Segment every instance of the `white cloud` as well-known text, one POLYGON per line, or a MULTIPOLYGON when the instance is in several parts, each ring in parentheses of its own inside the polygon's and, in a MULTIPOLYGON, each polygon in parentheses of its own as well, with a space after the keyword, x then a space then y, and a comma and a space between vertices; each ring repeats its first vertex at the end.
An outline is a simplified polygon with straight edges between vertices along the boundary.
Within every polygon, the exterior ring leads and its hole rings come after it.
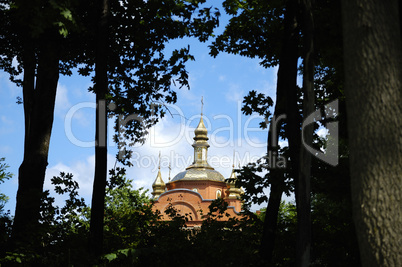
POLYGON ((69 127, 75 127, 72 125, 77 125, 81 126, 85 128, 92 127, 94 123, 95 105, 94 95, 86 90, 83 90, 83 88, 77 89, 68 88, 64 85, 59 83, 57 89, 56 99, 55 106, 55 113, 62 119, 73 124, 69 127), (78 101, 72 102, 70 99, 71 96, 78 101))
POLYGON ((84 105, 80 109, 75 112, 73 117, 72 118, 73 121, 81 126, 86 128, 94 125, 95 123, 95 110, 96 106, 95 102, 94 102, 83 102, 73 106, 84 105), (88 103, 87 107, 86 104, 84 103, 88 103))
POLYGON ((80 101, 91 101, 95 102, 95 94, 92 92, 88 91, 88 87, 89 88, 93 86, 93 82, 88 79, 90 81, 85 80, 85 81, 79 84, 79 86, 72 87, 71 94, 73 98, 74 99, 80 101))
POLYGON ((135 187, 144 187, 150 189, 153 182, 157 174, 159 162, 158 154, 161 152, 161 171, 164 181, 167 182, 169 174, 168 166, 171 164, 171 178, 186 167, 187 167, 192 155, 192 150, 191 143, 189 143, 191 128, 188 127, 184 121, 178 122, 172 122, 172 120, 168 118, 164 118, 161 122, 151 129, 150 133, 144 145, 135 147, 133 151, 133 155, 132 162, 134 166, 127 170, 128 177, 133 180, 135 187))
POLYGON ((58 83, 56 96, 55 107, 55 113, 61 116, 64 116, 65 114, 72 105, 71 104, 68 97, 68 91, 67 87, 59 83, 58 83))
POLYGON ((231 102, 236 102, 236 103, 243 100, 244 92, 241 88, 240 84, 230 83, 229 86, 228 90, 225 95, 226 99, 231 102))
POLYGON ((269 80, 263 80, 259 82, 259 87, 257 90, 257 92, 259 92, 263 93, 268 96, 269 96, 273 99, 277 98, 276 97, 276 78, 275 81, 269 80))
POLYGON ((188 104, 189 101, 193 102, 198 99, 198 96, 193 92, 195 92, 193 88, 194 88, 192 84, 191 86, 191 80, 190 82, 190 86, 191 90, 190 90, 186 87, 182 87, 181 89, 177 89, 176 91, 178 96, 179 101, 184 103, 187 104, 188 104))
MULTIPOLYGON (((93 138, 94 136, 95 114, 96 103, 92 102, 82 102, 72 106, 72 107, 68 110, 63 118, 63 126, 64 133, 69 141, 77 146, 82 147, 94 147, 94 142, 93 138)), ((113 121, 109 120, 109 129, 113 129, 113 121)))

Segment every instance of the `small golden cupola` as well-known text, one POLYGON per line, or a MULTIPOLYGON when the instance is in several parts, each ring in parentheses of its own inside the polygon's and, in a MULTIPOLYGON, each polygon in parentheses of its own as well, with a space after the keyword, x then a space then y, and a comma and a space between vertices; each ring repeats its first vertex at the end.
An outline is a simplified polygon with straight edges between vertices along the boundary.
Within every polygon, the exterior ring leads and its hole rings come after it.
POLYGON ((159 160, 158 173, 156 178, 153 184, 152 185, 153 190, 152 194, 154 198, 154 199, 158 199, 158 198, 161 194, 165 192, 166 185, 165 184, 162 178, 162 177, 160 169, 161 156, 159 151, 159 160))
POLYGON ((232 171, 228 181, 227 184, 229 188, 228 191, 228 198, 231 199, 240 199, 242 189, 236 186, 237 177, 235 171, 235 167, 234 163, 235 157, 235 153, 233 159, 232 171))

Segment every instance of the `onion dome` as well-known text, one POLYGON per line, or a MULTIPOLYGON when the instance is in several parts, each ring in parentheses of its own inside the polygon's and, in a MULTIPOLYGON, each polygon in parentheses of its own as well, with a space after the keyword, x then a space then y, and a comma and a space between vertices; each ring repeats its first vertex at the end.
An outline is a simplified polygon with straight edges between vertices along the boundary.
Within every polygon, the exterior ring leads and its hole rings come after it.
POLYGON ((207 154, 209 145, 207 141, 208 141, 208 132, 203 121, 202 113, 201 116, 200 121, 194 132, 195 134, 193 146, 194 150, 194 159, 193 164, 186 168, 186 170, 176 175, 172 180, 172 182, 183 180, 202 180, 219 181, 224 182, 225 180, 224 176, 217 171, 208 164, 207 159, 207 154))
POLYGON ((197 141, 203 141, 207 142, 209 138, 207 136, 208 132, 203 121, 203 119, 202 114, 200 120, 200 121, 197 127, 194 132, 195 134, 194 140, 197 141))

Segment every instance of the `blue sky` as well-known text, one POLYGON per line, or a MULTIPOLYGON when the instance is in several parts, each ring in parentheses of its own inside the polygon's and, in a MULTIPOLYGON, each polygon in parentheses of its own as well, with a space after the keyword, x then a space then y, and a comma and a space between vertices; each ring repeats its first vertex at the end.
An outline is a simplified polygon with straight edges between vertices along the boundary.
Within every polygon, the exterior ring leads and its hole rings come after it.
MULTIPOLYGON (((172 117, 168 115, 152 129, 145 144, 134 148, 133 167, 127 169, 128 178, 132 179, 134 187, 150 189, 157 173, 159 150, 162 156, 161 165, 162 178, 167 182, 169 173, 168 166, 170 161, 172 166, 171 177, 180 172, 191 163, 193 154, 192 142, 193 132, 199 121, 201 108, 201 97, 204 97, 204 121, 209 132, 209 142, 211 146, 208 155, 210 164, 227 178, 230 174, 233 162, 233 154, 235 150, 236 164, 244 165, 249 161, 254 161, 265 154, 267 132, 257 127, 262 118, 255 116, 243 116, 240 111, 242 99, 251 89, 268 95, 275 99, 276 77, 276 68, 266 69, 259 65, 259 60, 223 53, 214 58, 209 56, 208 43, 199 43, 194 40, 176 40, 169 45, 181 47, 190 43, 190 50, 196 60, 187 64, 191 89, 178 89, 178 100, 176 105, 169 107, 173 114, 179 114, 172 117)), ((91 82, 89 78, 74 75, 70 77, 60 76, 57 94, 54 122, 49 153, 49 163, 46 174, 45 189, 52 189, 50 178, 61 171, 73 173, 80 185, 80 193, 90 204, 94 167, 94 149, 93 145, 95 126, 94 94, 87 92, 91 82)), ((17 187, 18 168, 22 161, 24 130, 22 105, 16 104, 16 96, 22 96, 22 90, 10 82, 6 73, 0 72, 0 153, 0 157, 5 157, 10 171, 14 174, 14 178, 0 185, 0 191, 11 197, 5 208, 14 212, 17 187)), ((108 165, 110 169, 115 163, 116 146, 110 140, 108 144, 109 150, 108 165)), ((113 133, 111 122, 109 136, 113 133)), ((221 27, 226 23, 222 20, 221 27)))

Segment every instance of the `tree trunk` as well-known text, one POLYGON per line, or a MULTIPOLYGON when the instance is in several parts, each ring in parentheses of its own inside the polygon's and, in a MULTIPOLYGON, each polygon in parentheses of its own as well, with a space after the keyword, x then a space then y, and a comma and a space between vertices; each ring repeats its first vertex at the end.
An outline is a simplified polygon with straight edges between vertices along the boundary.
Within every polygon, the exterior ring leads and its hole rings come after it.
MULTIPOLYGON (((311 146, 313 137, 314 128, 314 124, 312 123, 306 125, 302 124, 302 141, 300 149, 300 162, 299 173, 295 185, 295 191, 297 211, 297 239, 296 266, 305 267, 310 266, 311 234, 311 201, 310 197, 311 191, 310 181, 311 167, 311 154, 307 151, 306 146, 311 146)), ((304 59, 303 62, 303 118, 307 118, 314 110, 314 61, 313 57, 314 51, 314 43, 313 39, 314 27, 311 0, 305 0, 301 2, 301 26, 303 38, 304 59)))
POLYGON ((398 1, 356 0, 344 0, 342 3, 345 74, 346 82, 345 86, 348 122, 353 212, 361 256, 362 266, 402 266, 402 138, 402 53, 400 22, 398 12, 398 1))
MULTIPOLYGON (((279 116, 286 114, 286 118, 297 118, 289 113, 289 102, 293 100, 297 108, 297 88, 296 84, 297 70, 297 60, 298 56, 297 52, 298 41, 296 17, 297 6, 295 1, 289 1, 286 6, 284 25, 285 30, 278 72, 277 91, 277 95, 274 115, 274 119, 279 120, 279 116)), ((260 250, 261 256, 269 265, 272 261, 275 245, 275 241, 278 215, 281 199, 284 189, 285 184, 283 171, 275 169, 275 166, 271 166, 270 175, 271 183, 270 194, 265 217, 263 233, 260 250)), ((268 153, 271 153, 271 156, 278 155, 278 148, 279 133, 282 123, 271 122, 271 126, 275 123, 276 129, 271 127, 268 138, 268 153)), ((292 140, 292 144, 294 143, 292 137, 287 137, 292 140)), ((289 123, 287 123, 287 127, 290 128, 289 123)))
POLYGON ((99 0, 100 16, 98 27, 96 47, 95 78, 95 88, 97 105, 96 110, 95 156, 95 169, 93 189, 90 228, 90 238, 89 243, 91 252, 94 256, 98 256, 102 254, 103 242, 103 231, 105 196, 105 191, 107 175, 107 120, 106 97, 108 86, 107 68, 108 64, 107 60, 108 44, 108 26, 109 0, 99 0))
POLYGON ((14 222, 13 226, 12 239, 13 246, 17 248, 32 246, 36 246, 39 239, 35 237, 38 233, 38 224, 40 203, 42 194, 46 168, 48 163, 48 154, 51 132, 53 123, 56 92, 59 75, 59 70, 58 47, 52 42, 48 42, 47 45, 43 45, 39 54, 36 85, 34 90, 35 76, 35 56, 34 51, 31 47, 24 50, 24 71, 23 94, 25 125, 24 158, 19 170, 17 199, 14 222))
POLYGON ((277 181, 271 183, 269 199, 267 207, 263 230, 263 234, 261 244, 260 252, 261 256, 266 262, 268 265, 272 262, 274 250, 275 249, 276 233, 277 226, 278 216, 284 184, 283 177, 283 173, 278 175, 273 174, 275 171, 270 170, 270 174, 272 179, 277 179, 277 181))

